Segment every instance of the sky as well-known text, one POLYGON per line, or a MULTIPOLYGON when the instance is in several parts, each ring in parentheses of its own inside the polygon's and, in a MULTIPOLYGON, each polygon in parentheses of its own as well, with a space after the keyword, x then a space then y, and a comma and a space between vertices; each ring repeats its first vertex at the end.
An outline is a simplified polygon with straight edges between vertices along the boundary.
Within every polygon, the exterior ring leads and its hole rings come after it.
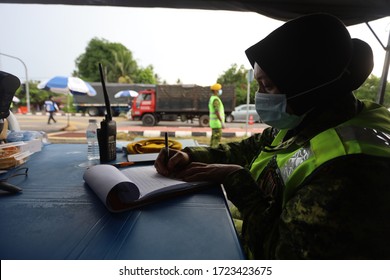
MULTIPOLYGON (((27 76, 30 81, 41 81, 57 75, 69 76, 75 69, 75 59, 84 52, 89 42, 94 37, 122 44, 132 52, 134 58, 140 67, 151 65, 162 80, 174 85, 179 78, 182 83, 207 86, 216 82, 217 78, 230 68, 232 64, 243 65, 247 69, 251 68, 244 52, 249 47, 259 41, 284 23, 255 13, 243 12, 151 8, 73 6, 59 5, 0 4, 0 24, 1 28, 0 51, 0 70, 14 74, 23 82, 27 79, 24 64, 27 68, 27 76), (5 55, 10 55, 20 59, 11 58, 5 55)), ((352 37, 361 39, 369 43, 374 52, 375 62, 373 74, 380 77, 382 73, 385 52, 365 23, 348 27, 352 37)), ((386 47, 388 41, 390 28, 390 16, 372 22, 369 24, 386 47)))

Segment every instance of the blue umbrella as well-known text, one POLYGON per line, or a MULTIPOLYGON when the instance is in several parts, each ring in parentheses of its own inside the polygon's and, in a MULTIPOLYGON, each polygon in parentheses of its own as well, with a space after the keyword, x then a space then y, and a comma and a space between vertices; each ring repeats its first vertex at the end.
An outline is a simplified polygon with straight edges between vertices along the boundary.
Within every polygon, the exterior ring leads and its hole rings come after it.
MULTIPOLYGON (((87 95, 91 96, 95 96, 97 93, 95 89, 87 82, 84 82, 88 89, 87 94, 87 95)), ((85 92, 81 92, 76 90, 71 90, 70 88, 70 92, 74 95, 85 95, 85 92)))
MULTIPOLYGON (((77 77, 56 76, 52 78, 44 81, 38 84, 37 88, 53 92, 55 93, 66 94, 68 95, 67 102, 68 109, 70 106, 70 100, 69 98, 70 94, 77 95, 83 95, 96 96, 96 90, 88 83, 77 77)), ((69 118, 70 114, 68 113, 67 122, 68 120, 67 128, 70 124, 69 118)))
POLYGON ((114 96, 115 98, 126 97, 137 97, 139 95, 138 92, 137 92, 133 90, 124 90, 117 92, 114 96))
POLYGON ((92 96, 96 96, 96 90, 88 83, 77 77, 56 76, 52 78, 44 81, 38 84, 38 89, 42 89, 57 93, 64 94, 86 94, 92 96))

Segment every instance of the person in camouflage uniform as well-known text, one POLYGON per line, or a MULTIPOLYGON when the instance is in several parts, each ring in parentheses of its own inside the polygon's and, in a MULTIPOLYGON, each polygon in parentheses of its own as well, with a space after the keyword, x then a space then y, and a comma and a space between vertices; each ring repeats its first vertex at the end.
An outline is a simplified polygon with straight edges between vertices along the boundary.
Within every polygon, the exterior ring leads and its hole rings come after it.
POLYGON ((373 59, 371 48, 363 41, 351 38, 343 23, 333 16, 326 14, 311 14, 289 21, 246 50, 246 54, 253 68, 260 92, 256 93, 256 108, 262 120, 271 126, 260 133, 238 142, 220 144, 217 148, 203 147, 188 147, 180 151, 170 150, 169 164, 165 164, 165 153, 161 152, 155 163, 156 170, 163 175, 177 177, 187 181, 208 180, 223 184, 229 199, 238 209, 243 221, 241 239, 248 258, 263 259, 390 259, 390 112, 384 107, 374 102, 357 100, 352 92, 360 86, 372 71, 373 59))

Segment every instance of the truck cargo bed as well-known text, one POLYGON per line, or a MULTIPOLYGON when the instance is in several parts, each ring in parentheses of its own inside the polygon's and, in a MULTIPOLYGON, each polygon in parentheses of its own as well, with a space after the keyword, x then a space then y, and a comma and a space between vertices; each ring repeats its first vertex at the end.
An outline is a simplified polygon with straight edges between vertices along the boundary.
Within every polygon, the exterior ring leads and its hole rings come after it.
MULTIPOLYGON (((158 85, 156 88, 157 93, 156 112, 176 113, 185 112, 201 112, 208 113, 208 102, 211 95, 210 88, 194 85, 158 85)), ((231 112, 235 106, 234 86, 227 86, 223 88, 223 93, 221 97, 222 102, 224 103, 225 111, 231 112)))

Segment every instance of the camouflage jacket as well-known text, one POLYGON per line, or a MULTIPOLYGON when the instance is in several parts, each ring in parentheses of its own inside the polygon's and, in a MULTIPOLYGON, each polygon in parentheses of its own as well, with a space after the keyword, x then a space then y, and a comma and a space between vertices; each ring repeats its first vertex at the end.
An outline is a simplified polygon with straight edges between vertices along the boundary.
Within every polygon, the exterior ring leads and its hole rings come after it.
MULTIPOLYGON (((249 258, 264 259, 390 259, 390 159, 359 154, 349 157, 336 159, 331 163, 317 169, 282 208, 280 195, 284 191, 279 188, 264 190, 253 178, 249 170, 253 161, 264 147, 270 145, 275 135, 275 129, 268 128, 261 134, 254 135, 238 143, 220 144, 216 150, 206 147, 193 147, 184 149, 189 153, 192 160, 209 163, 233 163, 246 167, 227 176, 224 181, 224 187, 229 198, 239 210, 243 220, 242 241, 249 258)), ((317 130, 322 129, 317 127, 310 132, 315 135, 317 130)), ((330 126, 335 123, 330 121, 323 126, 330 126)))

